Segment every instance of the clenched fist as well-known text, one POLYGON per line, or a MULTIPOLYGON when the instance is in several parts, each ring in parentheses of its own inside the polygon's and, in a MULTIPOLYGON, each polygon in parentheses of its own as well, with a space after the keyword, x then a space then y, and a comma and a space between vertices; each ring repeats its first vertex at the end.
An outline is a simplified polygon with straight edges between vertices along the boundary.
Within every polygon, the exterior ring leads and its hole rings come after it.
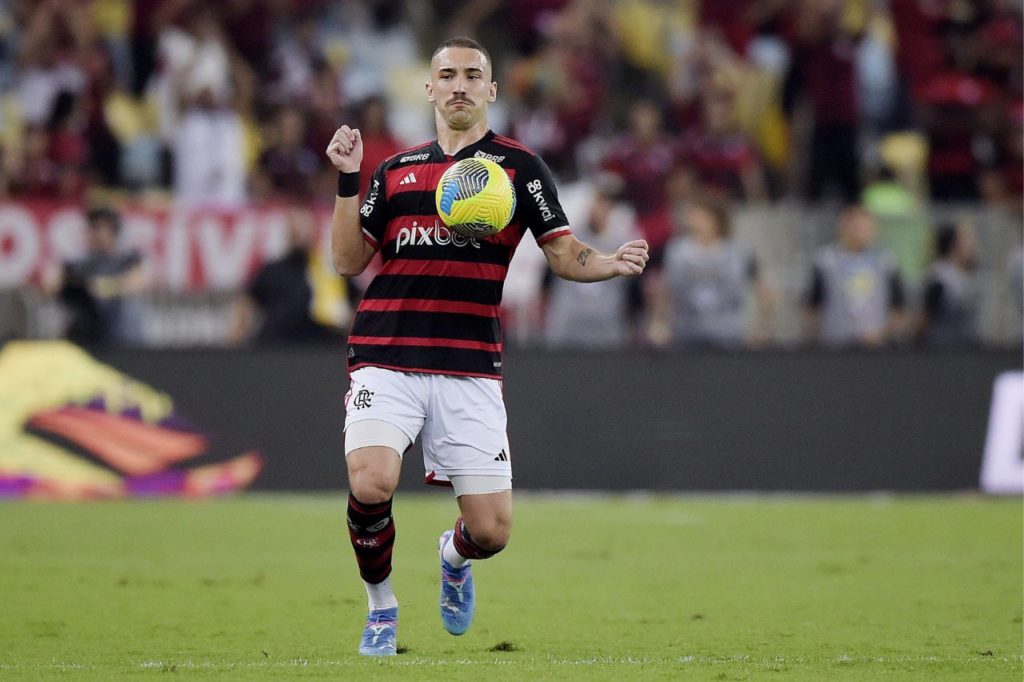
POLYGON ((640 239, 625 243, 614 253, 613 262, 616 273, 621 276, 630 277, 642 274, 650 257, 649 252, 649 246, 646 240, 640 239))
POLYGON ((326 155, 337 170, 341 172, 354 172, 359 170, 363 154, 363 146, 359 129, 353 129, 346 125, 337 130, 326 150, 326 155))

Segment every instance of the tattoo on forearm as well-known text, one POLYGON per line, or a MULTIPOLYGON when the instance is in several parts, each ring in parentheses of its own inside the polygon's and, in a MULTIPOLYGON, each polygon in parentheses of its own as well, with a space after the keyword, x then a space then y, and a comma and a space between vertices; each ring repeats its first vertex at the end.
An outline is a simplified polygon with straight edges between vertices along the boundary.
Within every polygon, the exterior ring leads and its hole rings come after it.
POLYGON ((577 257, 577 261, 583 266, 585 266, 587 262, 590 255, 592 254, 593 250, 589 248, 586 248, 581 251, 577 257))

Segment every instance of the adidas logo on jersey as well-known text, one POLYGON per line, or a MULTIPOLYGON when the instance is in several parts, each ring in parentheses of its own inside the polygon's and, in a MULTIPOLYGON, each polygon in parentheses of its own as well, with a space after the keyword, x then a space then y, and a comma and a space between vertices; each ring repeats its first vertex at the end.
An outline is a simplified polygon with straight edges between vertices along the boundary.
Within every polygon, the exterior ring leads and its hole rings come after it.
POLYGON ((417 180, 414 172, 410 172, 400 180, 399 185, 403 185, 412 184, 416 182, 417 180))

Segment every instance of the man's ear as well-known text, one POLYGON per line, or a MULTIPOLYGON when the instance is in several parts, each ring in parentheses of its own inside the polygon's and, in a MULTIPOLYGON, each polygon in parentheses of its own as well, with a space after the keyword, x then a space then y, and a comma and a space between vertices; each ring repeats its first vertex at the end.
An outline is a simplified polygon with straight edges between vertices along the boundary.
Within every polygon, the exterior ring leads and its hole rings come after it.
POLYGON ((495 102, 497 93, 497 82, 491 81, 488 96, 488 102, 495 102))
POLYGON ((435 97, 433 91, 432 84, 429 82, 425 84, 425 89, 426 93, 427 101, 432 103, 435 102, 435 97))

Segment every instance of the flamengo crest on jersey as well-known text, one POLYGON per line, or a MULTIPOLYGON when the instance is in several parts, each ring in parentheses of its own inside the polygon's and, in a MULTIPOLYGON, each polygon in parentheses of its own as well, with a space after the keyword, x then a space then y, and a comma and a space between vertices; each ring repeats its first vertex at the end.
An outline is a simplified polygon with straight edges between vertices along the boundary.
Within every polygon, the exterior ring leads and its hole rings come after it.
POLYGON ((448 157, 436 142, 399 153, 377 167, 360 211, 364 238, 381 252, 382 267, 368 287, 355 315, 349 338, 349 370, 370 365, 406 371, 498 378, 501 374, 501 330, 498 316, 504 280, 515 248, 528 230, 539 244, 570 233, 550 172, 540 159, 521 144, 489 131, 481 140, 448 157), (475 238, 460 235, 446 227, 436 211, 435 191, 442 174, 458 160, 475 157, 494 161, 506 171, 520 199, 508 227, 494 236, 475 238))

